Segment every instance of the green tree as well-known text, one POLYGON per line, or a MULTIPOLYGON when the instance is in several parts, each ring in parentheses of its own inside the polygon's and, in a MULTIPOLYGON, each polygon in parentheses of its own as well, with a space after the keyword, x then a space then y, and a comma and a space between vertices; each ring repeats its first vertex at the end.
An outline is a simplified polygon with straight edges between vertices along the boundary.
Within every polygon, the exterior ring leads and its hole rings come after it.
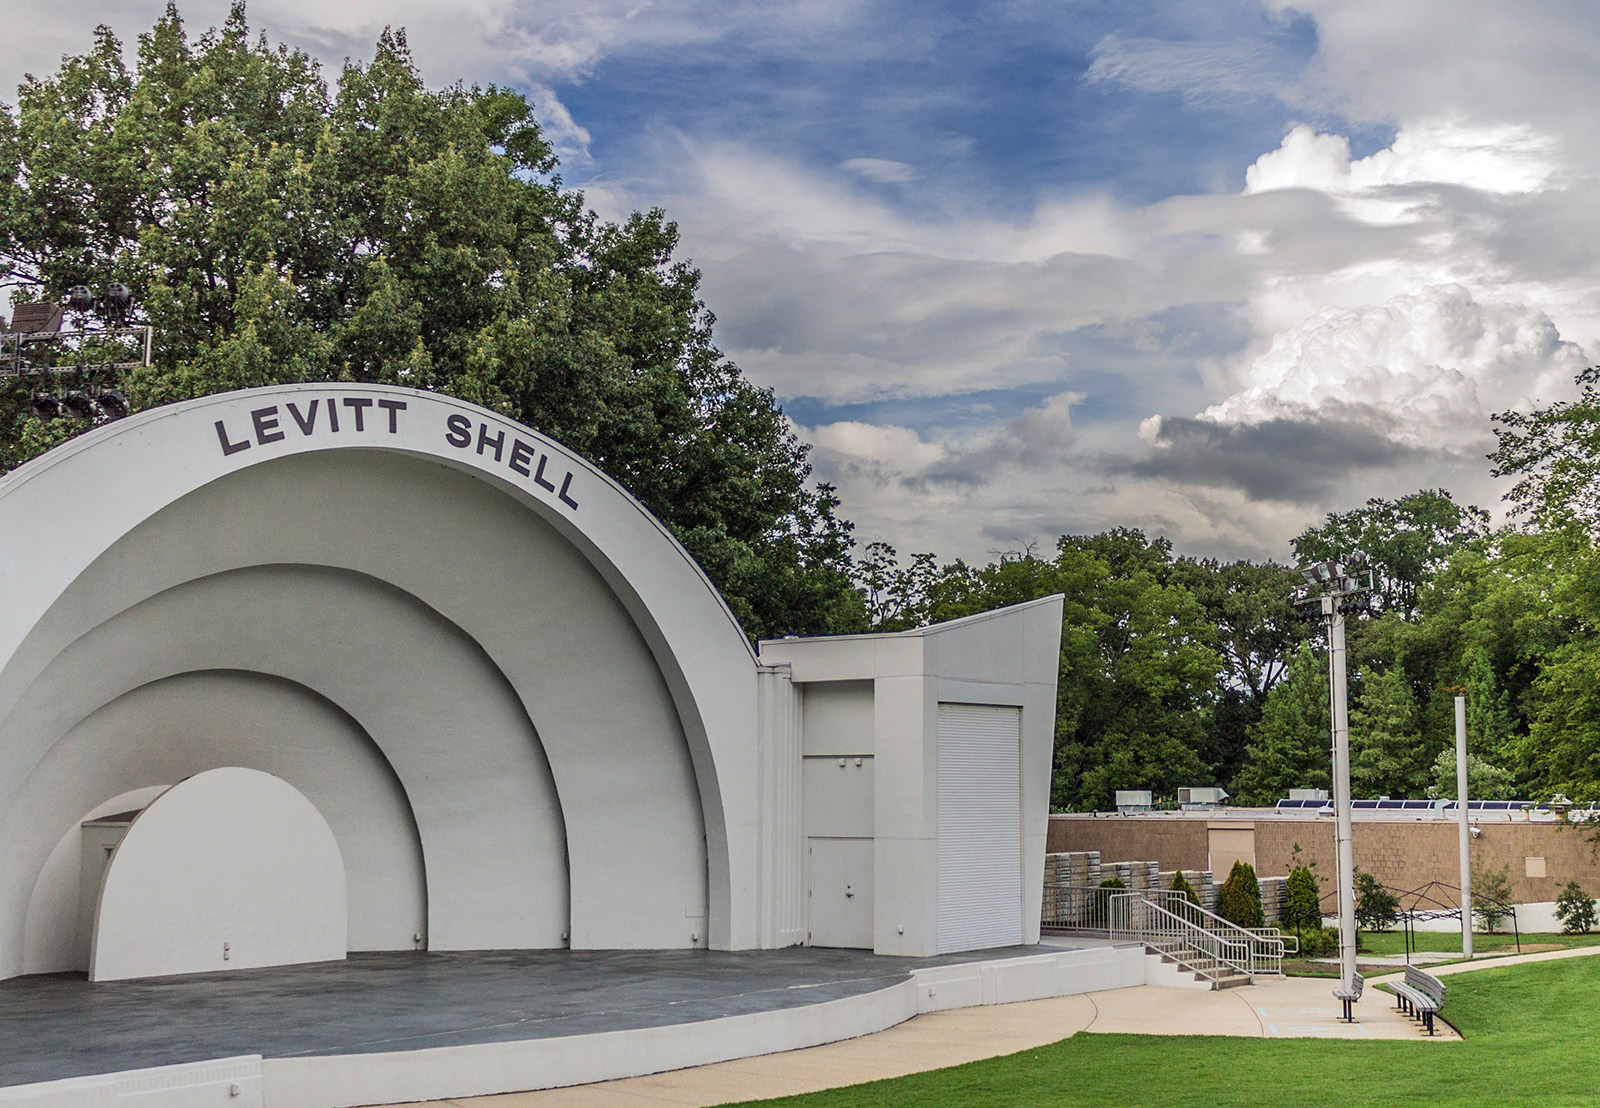
POLYGON ((1400 906, 1398 898, 1377 880, 1374 876, 1357 868, 1354 873, 1354 888, 1356 896, 1355 914, 1358 927, 1370 930, 1385 931, 1394 926, 1398 919, 1400 906))
POLYGON ((1242 861, 1235 862, 1219 893, 1217 914, 1241 927, 1258 928, 1265 925, 1258 879, 1254 867, 1242 861))
MULTIPOLYGON (((370 63, 347 62, 331 90, 308 55, 251 38, 239 4, 221 27, 191 40, 173 6, 139 41, 131 70, 113 33, 100 27, 90 50, 20 88, 17 109, 0 115, 0 271, 16 302, 59 299, 70 285, 128 284, 140 304, 135 321, 155 327, 154 364, 126 382, 135 408, 226 390, 291 381, 379 381, 436 390, 485 405, 548 434, 599 464, 665 522, 698 559, 752 636, 865 629, 866 613, 851 580, 851 534, 830 488, 811 486, 806 454, 768 392, 754 386, 716 349, 696 270, 677 258, 678 230, 659 210, 605 223, 553 175, 557 163, 525 97, 501 88, 424 88, 400 32, 383 32, 370 63)), ((8 469, 84 428, 68 417, 40 423, 29 414, 27 388, 0 391, 0 469, 8 469)))
POLYGON ((1292 602, 1293 589, 1300 579, 1292 569, 1272 562, 1193 560, 1179 558, 1173 564, 1169 581, 1186 589, 1200 605, 1215 632, 1214 642, 1222 663, 1201 755, 1215 780, 1232 783, 1243 761, 1251 732, 1260 719, 1269 693, 1285 675, 1298 645, 1307 638, 1311 625, 1298 617, 1292 602))
POLYGON ((1260 721, 1254 731, 1234 787, 1240 801, 1268 805, 1285 796, 1291 787, 1328 787, 1331 779, 1330 743, 1331 739, 1330 708, 1326 667, 1309 645, 1302 645, 1291 663, 1288 674, 1270 693, 1260 721))
POLYGON ((1323 924, 1319 884, 1313 871, 1308 866, 1295 866, 1289 873, 1286 884, 1286 900, 1283 926, 1302 936, 1309 931, 1321 931, 1323 924))
POLYGON ((1488 932, 1497 931, 1504 921, 1513 917, 1514 909, 1511 903, 1511 891, 1509 879, 1509 865, 1495 869, 1473 870, 1471 881, 1473 904, 1472 911, 1482 929, 1488 932))
MULTIPOLYGON (((1468 800, 1500 800, 1513 799, 1512 776, 1508 771, 1474 755, 1469 751, 1467 760, 1468 772, 1468 800)), ((1458 795, 1457 765, 1455 748, 1451 746, 1440 751, 1432 766, 1430 775, 1433 783, 1428 790, 1429 797, 1436 799, 1455 799, 1458 795)))
POLYGON ((1303 562, 1347 558, 1358 550, 1366 553, 1378 574, 1378 588, 1373 597, 1373 610, 1411 616, 1416 610, 1419 592, 1431 574, 1441 567, 1452 553, 1485 538, 1489 532, 1489 513, 1477 507, 1458 505, 1446 490, 1423 490, 1395 500, 1372 498, 1363 508, 1328 515, 1324 524, 1307 530, 1292 541, 1295 554, 1303 562))
POLYGON ((1197 892, 1181 871, 1176 871, 1170 887, 1171 891, 1181 894, 1189 903, 1199 905, 1199 898, 1197 892))
POLYGON ((1354 795, 1422 796, 1431 762, 1430 751, 1418 731, 1416 703, 1402 668, 1396 666, 1377 674, 1365 669, 1361 675, 1361 696, 1351 714, 1351 782, 1354 795))
POLYGON ((1597 922, 1596 900, 1588 895, 1575 880, 1564 885, 1557 897, 1555 915, 1562 924, 1562 931, 1567 934, 1588 933, 1594 928, 1597 922))
POLYGON ((1497 447, 1491 457, 1494 475, 1518 478, 1508 497, 1525 516, 1553 526, 1574 522, 1592 533, 1600 522, 1600 365, 1581 370, 1575 378, 1580 397, 1570 401, 1558 401, 1529 412, 1506 411, 1495 414, 1497 447))

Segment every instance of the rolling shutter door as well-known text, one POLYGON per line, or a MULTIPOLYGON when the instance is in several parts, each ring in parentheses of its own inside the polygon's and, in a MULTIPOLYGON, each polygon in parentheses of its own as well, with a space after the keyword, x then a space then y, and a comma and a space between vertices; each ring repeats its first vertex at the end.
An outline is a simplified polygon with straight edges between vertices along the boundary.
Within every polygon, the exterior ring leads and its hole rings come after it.
POLYGON ((941 953, 1021 943, 1022 933, 1020 773, 1020 708, 940 703, 938 710, 938 948, 941 953))

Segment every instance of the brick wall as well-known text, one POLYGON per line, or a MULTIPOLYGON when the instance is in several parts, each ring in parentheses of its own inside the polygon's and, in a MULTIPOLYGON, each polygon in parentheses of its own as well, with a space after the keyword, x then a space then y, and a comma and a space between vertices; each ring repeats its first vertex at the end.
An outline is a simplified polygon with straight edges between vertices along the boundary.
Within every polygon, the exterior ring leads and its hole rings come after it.
POLYGON ((1099 850, 1103 861, 1158 860, 1160 870, 1206 869, 1208 864, 1208 844, 1205 820, 1170 819, 1064 818, 1052 816, 1046 845, 1048 852, 1099 850))
MULTIPOLYGON (((1514 902, 1552 901, 1563 884, 1575 879, 1592 895, 1600 895, 1600 857, 1584 832, 1558 823, 1482 823, 1481 835, 1472 842, 1472 864, 1476 870, 1507 868, 1514 902), (1546 877, 1527 877, 1527 858, 1544 858, 1546 877)), ((1048 836, 1048 851, 1100 850, 1103 861, 1156 860, 1161 870, 1206 868, 1208 859, 1207 820, 1184 818, 1089 818, 1053 816, 1048 836)), ((1355 822, 1354 863, 1390 887, 1414 889, 1432 880, 1455 886, 1459 883, 1458 828, 1452 821, 1355 822)), ((1336 867, 1333 819, 1254 821, 1256 864, 1260 876, 1280 876, 1288 873, 1295 844, 1302 863, 1314 863, 1326 890, 1336 867)), ((1218 818, 1232 827, 1249 821, 1218 818)))

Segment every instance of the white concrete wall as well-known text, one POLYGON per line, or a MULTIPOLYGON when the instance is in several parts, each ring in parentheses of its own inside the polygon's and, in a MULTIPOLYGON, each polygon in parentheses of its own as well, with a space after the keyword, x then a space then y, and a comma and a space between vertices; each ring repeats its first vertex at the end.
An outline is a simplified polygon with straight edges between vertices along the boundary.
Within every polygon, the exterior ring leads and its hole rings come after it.
POLYGON ((344 959, 346 951, 347 921, 344 862, 330 827, 310 801, 281 779, 252 769, 225 767, 203 772, 168 789, 135 819, 115 849, 102 880, 95 917, 89 980, 105 981, 344 959))
POLYGON ((769 640, 759 644, 763 663, 789 666, 794 682, 804 690, 807 787, 823 786, 823 794, 805 797, 808 826, 855 827, 841 815, 861 807, 856 788, 837 772, 837 757, 871 754, 874 857, 874 950, 881 954, 924 956, 937 952, 937 875, 938 815, 937 716, 940 702, 1017 706, 1022 710, 1021 809, 1023 828, 1021 867, 1023 943, 1038 942, 1053 745, 1062 599, 1053 597, 913 631, 889 634, 769 640), (865 737, 870 703, 870 748, 865 737))
MULTIPOLYGON (((150 683, 223 669, 299 684, 347 715, 391 765, 413 810, 423 851, 449 858, 454 875, 430 861, 427 935, 432 946, 556 945, 567 930, 574 946, 750 946, 760 942, 762 822, 755 669, 750 648, 713 588, 662 526, 592 467, 536 434, 449 398, 384 387, 295 386, 204 399, 117 421, 0 479, 0 976, 20 972, 30 894, 70 827, 105 797, 156 779, 103 772, 91 787, 35 776, 77 724, 150 683), (526 822, 501 826, 502 842, 533 846, 513 863, 506 845, 477 859, 449 836, 488 825, 484 809, 510 804, 526 822), (338 400, 346 422, 302 433, 287 413, 338 400), (401 703, 432 699, 431 723, 406 723, 401 703), (562 882, 546 882, 554 856, 570 862, 571 905, 562 882), (472 761, 502 763, 498 777, 471 776, 472 761), (327 573, 344 573, 348 587, 321 589, 327 573), (156 643, 180 643, 165 660, 156 643), (364 430, 349 419, 364 404, 364 430)), ((80 766, 98 757, 78 743, 80 766)))

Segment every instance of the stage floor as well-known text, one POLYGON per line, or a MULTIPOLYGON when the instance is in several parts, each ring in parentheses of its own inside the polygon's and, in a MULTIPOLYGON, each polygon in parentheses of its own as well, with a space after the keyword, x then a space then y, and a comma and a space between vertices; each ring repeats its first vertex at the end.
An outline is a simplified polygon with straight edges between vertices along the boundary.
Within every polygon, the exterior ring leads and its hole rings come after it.
POLYGON ((1060 951, 1071 943, 1052 943, 921 959, 879 957, 867 952, 810 948, 741 952, 674 951, 399 953, 354 954, 342 962, 89 985, 82 974, 37 975, 0 981, 0 1087, 239 1055, 279 1058, 390 1052, 656 1027, 805 1006, 885 989, 928 967, 1060 951))

